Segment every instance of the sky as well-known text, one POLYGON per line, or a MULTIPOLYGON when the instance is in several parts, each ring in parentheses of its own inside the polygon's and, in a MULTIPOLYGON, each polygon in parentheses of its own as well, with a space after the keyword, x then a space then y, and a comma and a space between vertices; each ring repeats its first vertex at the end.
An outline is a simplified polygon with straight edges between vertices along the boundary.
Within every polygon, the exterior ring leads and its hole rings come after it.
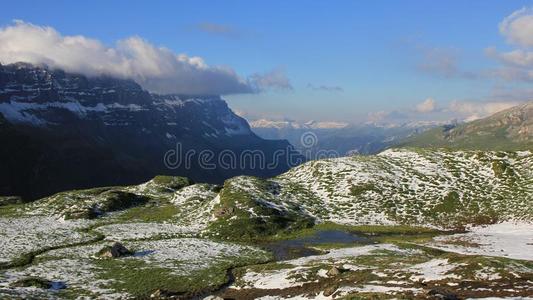
POLYGON ((508 0, 432 1, 141 1, 58 1, 42 2, 18 0, 4 2, 0 11, 0 64, 23 60, 93 75, 104 72, 138 81, 145 89, 160 93, 221 94, 235 111, 250 120, 259 118, 348 122, 354 123, 365 121, 388 122, 411 120, 474 119, 533 98, 533 2, 508 0))

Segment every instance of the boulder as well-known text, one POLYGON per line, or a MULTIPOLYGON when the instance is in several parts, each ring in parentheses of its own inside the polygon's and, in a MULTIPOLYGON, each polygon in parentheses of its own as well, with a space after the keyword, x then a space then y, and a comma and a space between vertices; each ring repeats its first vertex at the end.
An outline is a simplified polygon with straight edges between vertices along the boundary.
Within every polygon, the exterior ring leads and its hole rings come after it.
POLYGON ((341 269, 338 268, 334 266, 332 268, 327 271, 326 275, 330 277, 332 277, 337 276, 341 274, 341 269))
POLYGON ((116 242, 111 246, 107 246, 102 249, 98 252, 98 256, 103 257, 111 258, 115 258, 132 255, 134 253, 118 242, 116 242))
POLYGON ((338 288, 338 286, 336 285, 326 287, 323 291, 323 295, 326 297, 332 296, 336 291, 338 288))
POLYGON ((220 217, 232 215, 233 214, 235 210, 234 207, 220 207, 214 211, 214 216, 218 218, 220 217))
POLYGON ((460 298, 455 294, 446 290, 440 289, 432 289, 427 292, 427 294, 428 298, 433 299, 452 300, 459 300, 460 298))

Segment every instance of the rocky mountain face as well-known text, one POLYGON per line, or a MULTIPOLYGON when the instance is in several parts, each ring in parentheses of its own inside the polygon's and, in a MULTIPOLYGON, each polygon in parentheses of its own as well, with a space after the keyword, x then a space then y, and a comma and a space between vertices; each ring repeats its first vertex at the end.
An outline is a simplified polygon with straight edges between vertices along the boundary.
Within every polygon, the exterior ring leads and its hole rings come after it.
POLYGON ((491 116, 456 126, 446 126, 434 129, 404 141, 400 145, 427 147, 447 147, 459 149, 511 150, 516 149, 533 149, 533 100, 521 105, 499 112, 491 116))
POLYGON ((220 182, 229 177, 244 174, 259 176, 272 176, 287 170, 289 166, 288 160, 281 158, 275 166, 266 167, 274 158, 274 152, 288 153, 290 146, 286 141, 265 141, 253 133, 246 121, 233 113, 219 96, 158 95, 149 93, 132 81, 101 76, 92 78, 20 63, 0 67, 0 142, 2 146, 0 150, 0 195, 17 195, 32 199, 63 190, 108 185, 139 183, 159 174, 184 175, 196 181, 209 182, 220 182), (216 156, 224 150, 230 151, 237 158, 247 151, 261 150, 265 159, 263 164, 237 163, 230 168, 220 168, 216 156), (212 151, 213 157, 204 157, 202 166, 200 153, 205 150, 212 151), (189 152, 189 159, 183 158, 189 152))

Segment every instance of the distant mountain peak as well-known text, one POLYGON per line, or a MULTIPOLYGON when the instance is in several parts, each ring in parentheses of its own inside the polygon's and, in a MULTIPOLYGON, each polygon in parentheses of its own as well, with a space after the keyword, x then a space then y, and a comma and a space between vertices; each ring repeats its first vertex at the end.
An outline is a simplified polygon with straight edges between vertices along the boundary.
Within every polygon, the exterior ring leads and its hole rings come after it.
POLYGON ((264 128, 287 129, 338 129, 348 127, 349 123, 344 122, 326 121, 318 121, 312 120, 304 122, 300 122, 289 120, 275 120, 263 119, 259 119, 254 121, 250 122, 251 128, 264 128))

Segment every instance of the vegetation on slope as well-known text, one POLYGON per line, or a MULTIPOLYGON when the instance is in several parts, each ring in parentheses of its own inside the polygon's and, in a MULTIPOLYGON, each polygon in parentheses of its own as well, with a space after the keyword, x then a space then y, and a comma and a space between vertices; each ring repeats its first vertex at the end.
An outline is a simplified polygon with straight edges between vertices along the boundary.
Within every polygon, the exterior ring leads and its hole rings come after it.
POLYGON ((446 126, 432 129, 415 136, 411 137, 401 143, 396 147, 403 147, 407 146, 416 147, 434 147, 432 148, 444 147, 454 149, 487 150, 522 150, 533 149, 533 102, 530 102, 499 112, 489 117, 456 126, 446 126))
POLYGON ((214 215, 217 219, 209 225, 208 231, 214 236, 225 239, 240 240, 253 240, 310 227, 314 224, 313 218, 307 215, 295 205, 289 207, 277 202, 276 198, 279 188, 276 183, 272 181, 249 177, 238 177, 227 181, 219 195, 220 202, 215 206, 214 215))
MULTIPOLYGON (((0 205, 0 236, 4 245, 0 251, 0 295, 9 297, 44 298, 56 297, 68 299, 77 297, 148 298, 154 295, 189 297, 218 289, 233 280, 229 270, 235 269, 236 285, 243 288, 230 290, 227 296, 239 298, 245 294, 251 297, 269 295, 272 282, 290 286, 274 292, 283 295, 329 290, 333 293, 341 284, 348 291, 359 293, 359 286, 353 286, 353 279, 362 284, 398 289, 409 287, 403 295, 412 298, 412 291, 436 287, 451 287, 446 284, 468 280, 471 288, 486 288, 488 284, 525 283, 531 266, 523 263, 464 256, 428 248, 429 242, 444 229, 460 230, 469 224, 488 224, 503 221, 533 221, 533 154, 529 151, 460 151, 425 149, 392 149, 375 156, 357 156, 309 162, 275 178, 265 179, 243 176, 227 180, 224 185, 194 184, 185 178, 159 177, 138 186, 114 187, 64 192, 31 203, 0 205), (328 253, 313 249, 316 260, 301 259, 283 263, 271 263, 272 255, 256 247, 273 240, 309 238, 319 231, 348 231, 369 240, 369 245, 330 242, 317 245, 328 253), (135 255, 104 260, 94 254, 116 240, 122 243, 135 255), (425 265, 443 270, 439 278, 423 286, 418 281, 426 275, 425 265), (389 283, 396 278, 394 274, 402 274, 404 283, 399 287, 389 283), (338 269, 335 276, 326 275, 334 267, 338 269), (482 277, 485 273, 495 277, 488 281, 482 277), (45 289, 50 284, 61 289, 45 289)), ((516 287, 513 293, 498 289, 502 296, 522 295, 523 289, 516 287)), ((457 240, 461 247, 475 242, 457 240)), ((373 296, 386 297, 384 293, 376 292, 373 296)), ((294 253, 310 253, 298 248, 294 253)))

